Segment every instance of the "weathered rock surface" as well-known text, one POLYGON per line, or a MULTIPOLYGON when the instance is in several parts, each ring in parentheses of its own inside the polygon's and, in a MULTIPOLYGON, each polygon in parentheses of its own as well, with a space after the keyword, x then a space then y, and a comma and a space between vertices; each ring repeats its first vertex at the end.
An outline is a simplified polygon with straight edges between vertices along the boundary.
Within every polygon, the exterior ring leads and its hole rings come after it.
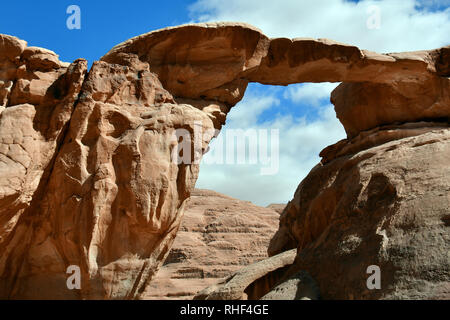
MULTIPOLYGON (((87 61, 77 60, 70 64, 59 61, 58 56, 49 50, 27 46, 25 41, 0 34, 0 298, 133 299, 142 294, 168 255, 181 221, 185 203, 194 187, 198 174, 198 164, 212 137, 213 129, 221 129, 229 111, 243 96, 248 82, 281 85, 302 82, 342 82, 331 95, 337 114, 349 138, 323 151, 323 160, 301 184, 293 200, 282 213, 279 231, 270 244, 270 254, 297 247, 299 254, 286 278, 304 269, 316 280, 324 298, 446 297, 448 290, 448 197, 449 193, 448 146, 450 47, 411 53, 379 54, 324 39, 269 39, 253 26, 234 23, 188 25, 158 30, 129 40, 115 47, 87 72, 87 61), (361 270, 369 261, 387 271, 383 290, 367 292, 361 285, 361 270), (81 268, 81 289, 68 290, 66 268, 75 264, 81 268)), ((260 286, 248 297, 261 297, 276 285, 274 276, 269 285, 260 286)), ((228 297, 242 299, 251 277, 228 297)), ((264 267, 257 274, 262 278, 269 270, 264 267)))
MULTIPOLYGON (((429 128, 427 133, 388 142, 364 150, 340 157, 324 165, 317 165, 299 186, 292 201, 288 204, 281 218, 279 231, 271 242, 270 253, 274 254, 294 246, 298 248, 298 254, 294 265, 285 276, 300 270, 308 271, 319 285, 322 298, 330 299, 450 299, 450 233, 449 228, 450 200, 450 128, 429 128), (365 272, 370 265, 378 265, 381 270, 381 290, 369 290, 365 284, 369 275, 365 272)), ((379 130, 378 135, 388 134, 379 130)))
MULTIPOLYGON (((13 297, 16 286, 20 281, 18 274, 23 275, 28 266, 24 262, 24 255, 31 251, 30 242, 36 227, 35 222, 42 221, 37 215, 52 170, 57 150, 63 139, 86 73, 87 63, 83 60, 77 60, 70 65, 60 62, 53 52, 36 48, 26 48, 26 43, 13 37, 2 36, 0 51, 1 70, 0 75, 4 88, 2 97, 3 105, 0 109, 0 253, 0 297, 13 297)), ((34 290, 43 292, 38 285, 34 290)))
POLYGON ((399 123, 415 122, 419 120, 434 121, 448 121, 450 117, 450 79, 445 77, 431 77, 425 81, 413 82, 400 81, 396 83, 389 84, 367 83, 342 83, 332 93, 332 102, 335 106, 337 116, 343 125, 349 137, 353 137, 364 131, 375 128, 379 126, 399 123))
POLYGON ((230 275, 239 269, 254 262, 267 258, 267 249, 269 241, 277 229, 279 214, 273 210, 257 206, 249 202, 235 199, 212 191, 195 189, 187 201, 182 223, 168 257, 165 262, 140 298, 145 299, 191 299, 196 293, 204 288, 216 283, 221 279, 230 275))

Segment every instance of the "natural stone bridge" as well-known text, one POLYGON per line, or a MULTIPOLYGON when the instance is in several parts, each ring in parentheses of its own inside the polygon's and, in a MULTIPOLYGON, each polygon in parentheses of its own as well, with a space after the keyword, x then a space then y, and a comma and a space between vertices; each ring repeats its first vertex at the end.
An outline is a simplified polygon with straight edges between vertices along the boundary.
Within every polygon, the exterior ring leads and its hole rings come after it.
MULTIPOLYGON (((295 270, 307 270, 318 280, 323 296, 329 298, 346 298, 344 289, 357 284, 357 271, 353 276, 344 270, 351 260, 336 258, 335 274, 327 276, 318 247, 322 244, 329 248, 337 245, 355 225, 368 232, 355 237, 368 248, 360 259, 362 269, 367 261, 398 272, 400 277, 388 279, 385 291, 370 294, 358 288, 353 298, 375 298, 397 294, 396 286, 407 292, 417 272, 439 268, 447 273, 433 288, 443 293, 442 283, 448 286, 448 230, 440 220, 449 207, 450 175, 448 167, 450 152, 448 123, 450 109, 450 46, 430 51, 380 54, 324 39, 270 39, 254 27, 236 22, 191 25, 162 29, 129 40, 115 47, 87 71, 87 62, 81 59, 68 64, 59 61, 57 55, 48 50, 32 47, 12 36, 0 35, 0 215, 0 298, 48 298, 83 299, 138 298, 166 258, 181 221, 184 203, 193 189, 198 175, 198 164, 172 163, 170 154, 177 143, 172 137, 177 128, 192 130, 195 122, 201 121, 204 129, 221 128, 231 107, 241 100, 249 81, 278 86, 306 82, 343 82, 333 91, 331 99, 349 138, 323 150, 323 161, 299 187, 294 199, 283 213, 278 233, 271 243, 270 253, 275 254, 295 247, 299 248, 295 270), (396 252, 414 235, 404 227, 405 237, 390 248, 386 241, 395 225, 394 221, 427 229, 425 251, 432 261, 419 266, 413 259, 396 252), (402 163, 404 176, 392 178, 389 173, 400 171, 398 159, 413 152, 404 149, 407 143, 430 148, 414 154, 418 162, 402 163), (81 290, 67 290, 66 268, 77 264, 82 270, 81 290), (392 145, 382 152, 399 152, 387 160, 366 150, 389 142, 403 145, 399 148, 392 145), (427 192, 419 207, 410 206, 415 196, 423 195, 428 180, 436 194, 427 192), (405 213, 407 209, 423 215, 417 222, 405 213), (421 183, 416 172, 429 168, 421 183), (440 157, 431 159, 432 152, 440 152, 440 157), (354 217, 358 212, 373 218, 354 217), (327 244, 331 232, 336 239, 327 244), (333 283, 339 277, 342 284, 333 283)), ((204 138, 201 151, 206 152, 209 139, 204 138)))

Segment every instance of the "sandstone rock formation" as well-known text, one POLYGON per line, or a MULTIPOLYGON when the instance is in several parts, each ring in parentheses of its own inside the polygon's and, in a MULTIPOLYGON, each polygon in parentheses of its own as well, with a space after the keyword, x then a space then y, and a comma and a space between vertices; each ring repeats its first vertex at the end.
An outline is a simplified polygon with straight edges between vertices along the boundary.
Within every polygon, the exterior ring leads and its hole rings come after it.
POLYGON ((0 34, 0 298, 133 299, 142 294, 167 256, 179 227, 185 203, 194 187, 198 174, 198 164, 213 135, 213 129, 220 129, 225 122, 227 112, 242 98, 248 82, 279 85, 303 82, 344 82, 333 91, 331 99, 349 138, 323 151, 323 160, 302 183, 281 217, 280 228, 270 247, 271 255, 295 247, 299 252, 294 266, 284 277, 289 277, 303 270, 315 277, 324 298, 440 297, 447 294, 449 280, 448 199, 448 120, 450 116, 450 47, 411 53, 379 54, 324 39, 269 39, 253 26, 234 23, 188 25, 155 31, 129 40, 115 47, 87 72, 85 60, 77 60, 70 65, 59 61, 56 54, 48 50, 26 46, 25 41, 0 34), (361 270, 367 263, 379 265, 387 271, 382 290, 368 292, 361 287, 361 270), (66 270, 71 265, 80 266, 82 283, 79 290, 68 290, 66 270), (180 129, 188 133, 180 138, 180 129), (340 276, 340 285, 332 286, 340 276), (173 161, 182 155, 183 161, 173 161))
MULTIPOLYGON (((281 218, 279 234, 272 241, 271 254, 282 251, 283 246, 291 247, 290 243, 281 243, 290 238, 296 245, 299 253, 293 266, 287 275, 299 270, 307 270, 319 285, 322 297, 326 299, 450 299, 450 235, 448 219, 450 214, 450 128, 429 127, 426 133, 396 140, 340 157, 324 165, 317 165, 299 186, 292 201, 288 205, 281 218), (366 285, 367 269, 371 265, 379 266, 381 271, 381 290, 369 290, 366 285)), ((389 134, 390 130, 378 131, 377 135, 389 134)))
MULTIPOLYGON (((70 66, 57 62, 55 54, 42 49, 26 48, 24 42, 4 35, 2 44, 16 49, 2 48, 0 52, 13 52, 3 57, 2 77, 10 83, 4 98, 6 108, 0 115, 0 127, 2 147, 0 167, 1 223, 0 253, 0 298, 62 298, 66 299, 133 298, 144 289, 146 284, 167 256, 179 225, 184 201, 194 186, 198 173, 198 163, 187 164, 171 161, 171 155, 178 142, 175 133, 177 127, 193 131, 194 123, 200 123, 204 131, 214 126, 207 114, 189 105, 175 103, 170 93, 163 89, 156 75, 150 72, 147 64, 130 59, 128 66, 96 61, 87 75, 85 61, 76 61, 70 66), (73 264, 81 269, 81 290, 69 290, 66 284, 66 270, 73 264)), ((208 141, 200 141, 201 149, 206 150, 208 141)))
POLYGON ((270 291, 281 277, 293 263, 296 255, 296 249, 292 249, 279 254, 247 266, 221 281, 199 292, 194 298, 200 300, 257 300, 263 297, 266 293, 270 291))
POLYGON ((235 199, 212 191, 195 189, 187 201, 182 222, 174 243, 168 257, 141 297, 141 299, 191 299, 200 290, 218 282, 222 278, 227 277, 239 269, 257 261, 267 258, 267 248, 270 240, 277 229, 279 214, 273 210, 257 206, 249 202, 235 199))
POLYGON ((317 300, 321 298, 319 289, 315 280, 308 273, 304 271, 300 271, 289 278, 285 281, 278 285, 262 297, 261 296, 261 300, 317 300))

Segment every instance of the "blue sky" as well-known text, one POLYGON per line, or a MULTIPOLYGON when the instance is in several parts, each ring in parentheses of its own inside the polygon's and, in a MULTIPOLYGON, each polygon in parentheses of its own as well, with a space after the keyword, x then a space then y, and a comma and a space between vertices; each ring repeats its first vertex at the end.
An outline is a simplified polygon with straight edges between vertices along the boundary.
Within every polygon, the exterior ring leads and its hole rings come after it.
MULTIPOLYGON (((74 0, 70 1, 39 1, 24 0, 20 1, 10 1, 2 3, 2 16, 0 20, 0 33, 11 34, 28 41, 29 45, 45 47, 58 53, 63 61, 70 61, 82 57, 91 62, 98 59, 112 47, 117 44, 134 36, 153 30, 169 26, 177 25, 195 20, 198 15, 190 9, 193 4, 203 2, 199 1, 168 0, 164 1, 157 0, 101 1, 74 0), (73 3, 81 7, 82 17, 82 30, 67 30, 66 25, 66 8, 73 3)), ((442 10, 449 7, 450 0, 425 0, 414 2, 420 8, 433 11, 442 10)), ((358 0, 349 0, 348 2, 358 3, 358 0)), ((218 1, 209 0, 205 2, 214 3, 218 1)), ((299 3, 311 1, 295 0, 299 3)), ((245 3, 245 0, 231 1, 245 3)), ((393 2, 405 0, 390 0, 393 2)), ((222 1, 226 6, 228 1, 222 1)), ((297 36, 305 36, 303 33, 297 36)), ((242 17, 246 14, 244 10, 242 17)), ((264 7, 260 3, 259 7, 264 7)))
POLYGON ((38 46, 53 50, 60 55, 61 60, 70 62, 78 58, 85 58, 90 62, 97 60, 115 45, 137 35, 168 26, 181 24, 190 20, 188 11, 189 1, 175 0, 166 1, 142 0, 119 1, 115 0, 107 1, 89 1, 83 0, 61 1, 39 1, 23 0, 2 2, 2 16, 0 20, 0 33, 14 35, 27 41, 30 46, 38 46), (72 4, 80 6, 81 12, 81 30, 69 30, 66 26, 66 21, 69 16, 66 12, 67 7, 72 4))
MULTIPOLYGON (((13 35, 27 41, 30 46, 39 46, 55 51, 63 61, 70 62, 78 58, 86 58, 91 64, 117 44, 137 35, 161 28, 191 22, 220 21, 238 21, 253 24, 270 37, 302 37, 327 38, 356 45, 361 48, 381 52, 391 52, 430 49, 450 44, 450 0, 314 0, 281 0, 268 2, 257 0, 225 0, 91 1, 78 0, 66 1, 34 1, 24 0, 20 2, 9 1, 2 3, 2 16, 0 20, 0 33, 13 35), (69 5, 78 5, 81 10, 81 30, 69 30, 66 26, 67 15, 66 10, 69 5), (375 13, 379 23, 371 28, 368 23, 375 13)), ((333 107, 329 102, 329 94, 337 84, 300 84, 283 87, 250 84, 244 98, 229 114, 225 129, 278 129, 280 133, 280 169, 276 175, 260 175, 260 165, 218 165, 202 163, 197 186, 214 190, 262 205, 289 201, 299 183, 319 160, 318 154, 325 147, 345 137, 344 130, 335 116, 333 107)), ((212 152, 216 148, 213 141, 212 152)))

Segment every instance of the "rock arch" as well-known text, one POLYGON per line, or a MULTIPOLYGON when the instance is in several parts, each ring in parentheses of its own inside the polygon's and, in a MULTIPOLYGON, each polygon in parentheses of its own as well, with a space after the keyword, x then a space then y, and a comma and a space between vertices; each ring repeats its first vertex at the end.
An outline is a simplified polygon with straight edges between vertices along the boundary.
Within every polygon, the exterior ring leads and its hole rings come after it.
MULTIPOLYGON (((383 125, 448 119, 450 115, 449 47, 413 53, 378 54, 328 40, 269 38, 252 26, 236 23, 217 23, 189 25, 163 29, 133 38, 113 48, 87 72, 85 60, 77 60, 69 65, 59 61, 56 54, 45 49, 26 47, 26 43, 13 37, 0 35, 0 173, 0 298, 137 298, 167 256, 180 223, 184 204, 195 184, 198 174, 198 164, 171 163, 171 152, 178 142, 173 140, 174 130, 181 128, 192 131, 196 121, 201 121, 205 129, 220 129, 225 122, 227 113, 243 96, 248 82, 278 85, 303 82, 343 82, 333 93, 331 98, 349 139, 327 149, 323 153, 324 162, 366 148, 368 143, 360 135, 383 125), (79 265, 82 273, 82 289, 73 291, 67 289, 65 272, 68 265, 79 265), (376 95, 380 99, 373 101, 367 97, 376 95), (14 130, 19 122, 22 130, 14 130)), ((210 139, 204 138, 201 152, 206 151, 210 139)), ((418 134, 416 130, 402 132, 403 136, 418 134)), ((384 136, 371 142, 375 145, 386 140, 384 136)))
POLYGON ((123 59, 134 57, 149 64, 151 70, 156 73, 164 87, 178 99, 209 101, 225 104, 229 109, 242 99, 247 85, 250 81, 273 85, 285 85, 307 82, 345 82, 332 93, 331 99, 336 108, 337 115, 351 138, 358 133, 381 125, 427 119, 448 118, 450 68, 448 58, 450 47, 428 51, 381 54, 325 39, 297 38, 293 39, 281 38, 270 39, 257 29, 249 25, 237 23, 212 23, 208 24, 195 24, 159 30, 133 38, 116 46, 100 60, 111 63, 122 63, 123 59), (382 97, 386 99, 372 102, 370 96, 382 97))

